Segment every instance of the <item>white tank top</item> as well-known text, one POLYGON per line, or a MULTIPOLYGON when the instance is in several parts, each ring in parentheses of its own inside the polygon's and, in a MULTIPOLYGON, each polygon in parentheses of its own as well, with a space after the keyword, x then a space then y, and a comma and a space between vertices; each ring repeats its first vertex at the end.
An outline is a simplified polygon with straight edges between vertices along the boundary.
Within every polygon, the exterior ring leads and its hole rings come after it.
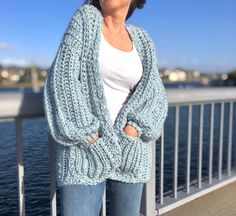
POLYGON ((103 80, 104 92, 111 118, 114 124, 116 118, 119 112, 123 105, 127 102, 126 99, 129 95, 134 86, 138 83, 142 75, 143 71, 142 63, 139 56, 134 44, 133 42, 133 47, 132 51, 128 52, 123 51, 116 48, 111 45, 106 41, 105 37, 101 33, 101 40, 99 54, 99 61, 102 79, 103 80))

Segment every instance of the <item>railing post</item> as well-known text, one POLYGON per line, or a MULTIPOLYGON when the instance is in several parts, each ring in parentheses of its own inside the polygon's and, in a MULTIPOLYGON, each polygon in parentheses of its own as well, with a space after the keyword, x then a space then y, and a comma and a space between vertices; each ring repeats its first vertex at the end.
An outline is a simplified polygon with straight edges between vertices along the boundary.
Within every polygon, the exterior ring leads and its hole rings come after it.
POLYGON ((223 160, 222 162, 223 158, 223 135, 224 119, 224 102, 221 102, 220 120, 220 126, 219 143, 219 147, 218 164, 218 179, 221 180, 222 178, 222 166, 223 160))
POLYGON ((228 139, 228 145, 227 162, 227 175, 228 177, 231 176, 231 168, 232 152, 232 136, 233 114, 233 101, 230 101, 229 114, 229 122, 228 139))
POLYGON ((163 127, 163 130, 161 138, 160 148, 159 165, 159 204, 161 204, 161 206, 164 202, 163 196, 164 190, 164 131, 165 131, 163 127))
POLYGON ((49 133, 48 136, 49 146, 50 164, 50 210, 51 208, 50 215, 52 216, 56 216, 57 214, 56 197, 56 174, 55 157, 55 145, 49 133))
POLYGON ((188 130, 187 137, 188 135, 187 146, 186 166, 185 187, 186 193, 190 193, 190 176, 191 172, 190 174, 191 158, 191 146, 192 130, 192 104, 189 104, 188 110, 189 108, 188 115, 188 130))
POLYGON ((16 146, 17 154, 18 172, 18 193, 19 201, 18 199, 19 211, 19 215, 21 216, 25 216, 25 201, 24 182, 24 173, 23 154, 23 148, 22 133, 21 122, 21 118, 17 116, 15 121, 16 123, 16 146))
POLYGON ((146 216, 155 216, 156 214, 156 142, 155 140, 152 144, 152 171, 151 178, 148 182, 144 184, 142 195, 141 206, 141 213, 146 216))
POLYGON ((208 165, 209 163, 208 172, 208 182, 210 186, 212 183, 212 178, 213 162, 213 143, 214 129, 213 131, 214 127, 214 116, 215 108, 214 110, 215 106, 213 101, 211 104, 210 122, 210 139, 209 148, 208 165))
POLYGON ((174 153, 173 168, 174 166, 173 175, 173 195, 175 199, 177 199, 177 195, 178 179, 178 159, 179 137, 179 113, 180 109, 179 105, 176 105, 175 116, 175 138, 174 149, 174 153))
POLYGON ((200 107, 200 117, 199 134, 199 138, 198 155, 198 178, 197 176, 198 182, 198 188, 200 189, 202 186, 202 159, 203 143, 203 127, 204 111, 204 104, 201 104, 200 107))
POLYGON ((103 199, 101 208, 99 216, 106 216, 106 188, 103 194, 103 199))

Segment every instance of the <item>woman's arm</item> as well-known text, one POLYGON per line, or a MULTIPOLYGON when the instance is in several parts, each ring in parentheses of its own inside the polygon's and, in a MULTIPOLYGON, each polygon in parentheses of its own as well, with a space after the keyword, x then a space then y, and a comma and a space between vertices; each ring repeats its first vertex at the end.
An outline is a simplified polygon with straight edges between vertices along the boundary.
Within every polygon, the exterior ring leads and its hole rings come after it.
POLYGON ((164 87, 158 74, 156 79, 154 80, 153 81, 153 85, 151 97, 147 98, 144 103, 141 110, 135 110, 132 112, 128 113, 127 121, 128 122, 126 123, 131 125, 138 131, 139 137, 146 141, 155 140, 159 138, 161 134, 165 119, 166 119, 168 112, 168 104, 166 92, 165 93, 164 87))
POLYGON ((159 72, 158 68, 157 61, 155 46, 152 40, 146 31, 144 29, 144 33, 150 42, 151 46, 152 58, 153 62, 152 63, 152 71, 150 71, 151 75, 151 80, 150 78, 151 85, 146 89, 146 93, 149 92, 148 95, 149 95, 143 103, 138 107, 131 112, 128 113, 127 118, 127 123, 133 126, 138 132, 138 136, 142 138, 142 139, 146 141, 155 140, 160 137, 165 120, 168 114, 168 104, 166 91, 162 82, 159 72))
POLYGON ((76 11, 71 20, 63 37, 55 58, 50 68, 49 69, 44 88, 44 107, 50 132, 53 138, 60 144, 69 146, 78 144, 82 142, 87 144, 98 135, 100 124, 99 119, 91 113, 87 105, 83 94, 82 94, 78 71, 80 71, 80 61, 82 41, 82 20, 80 11, 76 11))

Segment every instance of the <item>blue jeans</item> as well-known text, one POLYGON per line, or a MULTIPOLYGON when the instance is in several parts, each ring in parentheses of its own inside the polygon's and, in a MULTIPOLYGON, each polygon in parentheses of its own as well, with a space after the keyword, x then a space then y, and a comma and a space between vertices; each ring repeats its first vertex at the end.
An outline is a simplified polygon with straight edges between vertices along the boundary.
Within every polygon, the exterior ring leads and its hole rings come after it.
POLYGON ((82 185, 68 185, 60 187, 61 214, 61 216, 99 216, 100 209, 102 204, 103 194, 106 190, 106 183, 110 184, 109 185, 110 199, 110 206, 111 216, 139 216, 141 199, 142 192, 144 183, 134 183, 136 184, 122 182, 110 179, 106 180, 96 185, 88 185, 90 186, 82 185))

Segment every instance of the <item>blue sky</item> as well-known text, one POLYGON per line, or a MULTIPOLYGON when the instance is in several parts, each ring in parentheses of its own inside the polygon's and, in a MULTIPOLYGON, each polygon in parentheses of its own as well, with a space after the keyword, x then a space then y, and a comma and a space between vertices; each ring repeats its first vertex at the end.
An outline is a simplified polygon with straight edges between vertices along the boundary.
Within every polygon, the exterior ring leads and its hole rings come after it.
MULTIPOLYGON (((179 67, 190 69, 199 70, 203 72, 227 72, 236 68, 236 0, 210 0, 206 1, 200 0, 182 0, 178 1, 156 0, 147 0, 146 6, 141 10, 136 10, 134 14, 128 22, 145 28, 149 33, 156 44, 159 66, 172 69, 179 67)), ((0 63, 6 64, 11 63, 22 65, 34 63, 41 66, 48 67, 51 63, 57 51, 61 38, 74 11, 82 4, 83 0, 50 0, 34 1, 26 0, 22 1, 16 0, 9 0, 1 2, 1 14, 0 25, 1 29, 0 38, 0 63)))

